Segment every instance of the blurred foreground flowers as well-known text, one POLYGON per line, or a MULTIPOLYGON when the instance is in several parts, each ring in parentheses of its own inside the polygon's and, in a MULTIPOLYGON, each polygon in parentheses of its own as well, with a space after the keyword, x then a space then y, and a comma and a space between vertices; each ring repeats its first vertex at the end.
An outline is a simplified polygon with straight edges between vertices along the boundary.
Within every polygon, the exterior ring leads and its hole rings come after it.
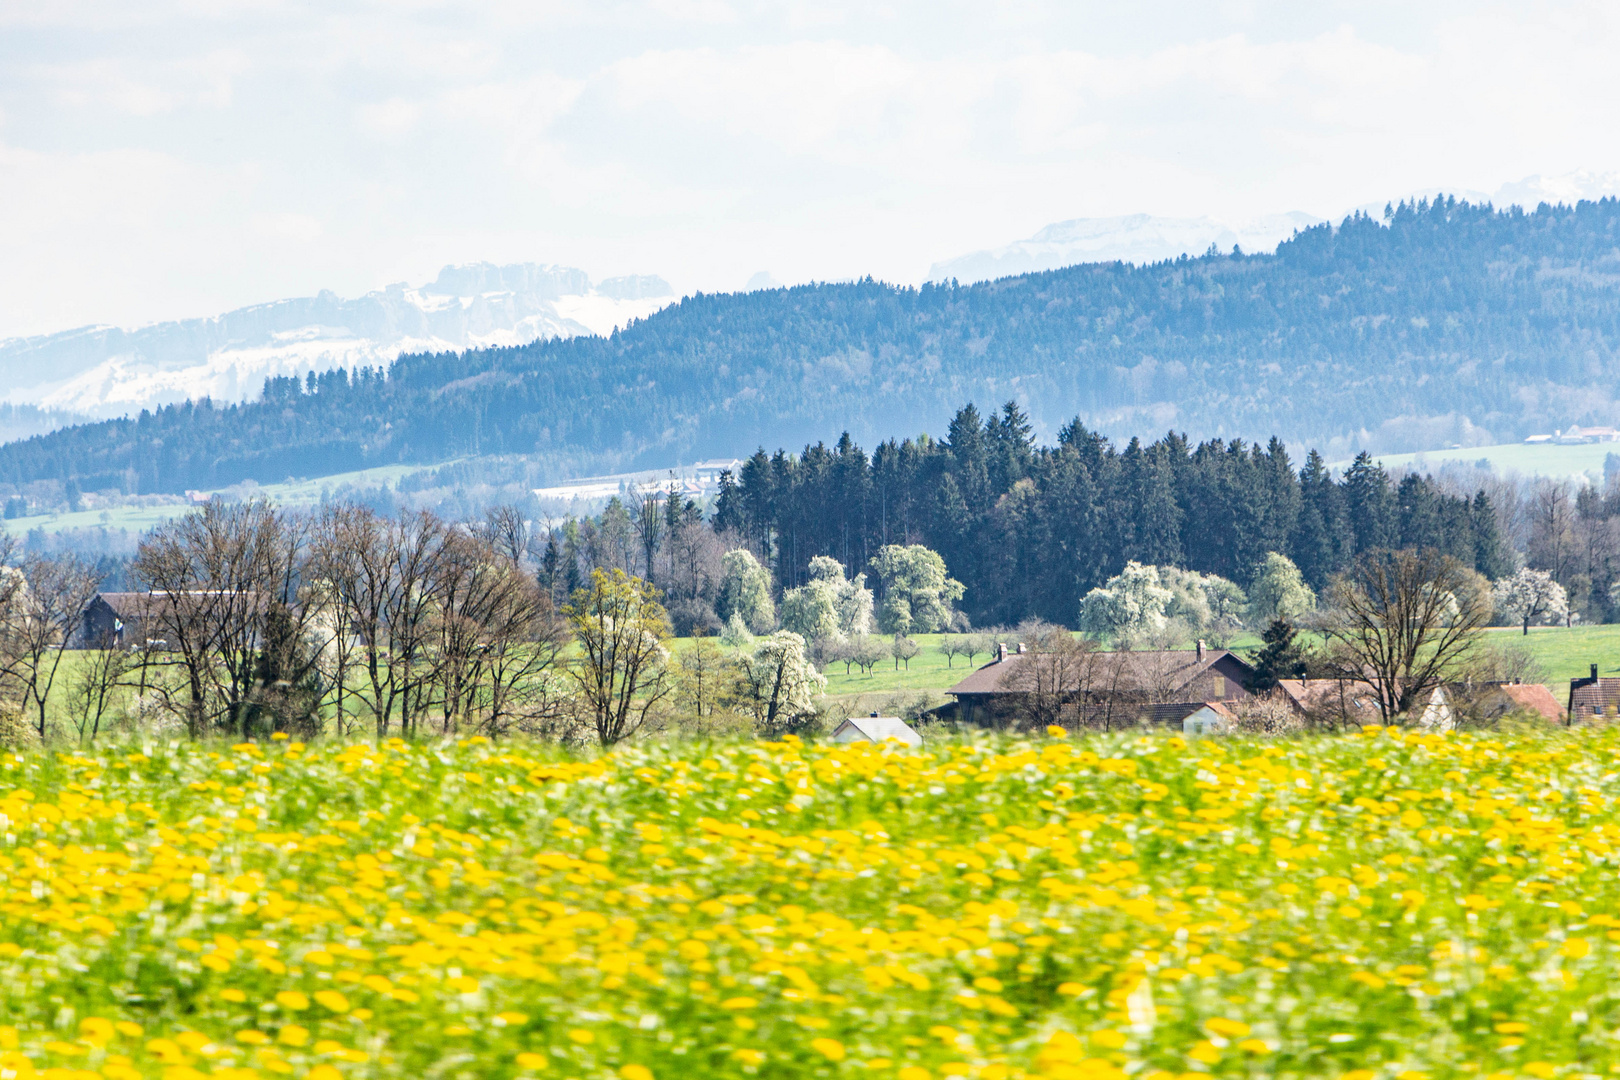
POLYGON ((586 761, 534 744, 139 745, 0 758, 0 1080, 162 1077, 563 1077, 644 1080, 709 1077, 1059 1078, 1293 1076, 1359 1080, 1600 1074, 1619 1066, 1620 1011, 1610 989, 1620 937, 1616 876, 1620 735, 1612 731, 1440 736, 1391 731, 1278 744, 1131 736, 1079 740, 1051 728, 1047 737, 929 745, 645 744, 586 761))

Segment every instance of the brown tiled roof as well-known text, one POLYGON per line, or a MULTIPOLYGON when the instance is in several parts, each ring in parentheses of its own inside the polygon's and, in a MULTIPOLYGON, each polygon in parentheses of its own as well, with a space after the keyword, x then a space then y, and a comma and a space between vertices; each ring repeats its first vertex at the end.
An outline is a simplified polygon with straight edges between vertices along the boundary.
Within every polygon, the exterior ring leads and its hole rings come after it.
POLYGON ((1601 677, 1595 680, 1581 679, 1572 681, 1570 696, 1570 712, 1576 716, 1603 715, 1609 706, 1620 706, 1620 678, 1610 677, 1601 677))
POLYGON ((1564 720, 1565 711, 1547 686, 1537 683, 1510 684, 1504 683, 1495 687, 1506 696, 1520 709, 1538 713, 1551 723, 1560 723, 1564 720))
POLYGON ((1301 712, 1312 712, 1327 709, 1361 720, 1376 719, 1379 715, 1376 695, 1366 685, 1333 679, 1283 679, 1278 681, 1278 690, 1295 709, 1301 712))
MULTIPOLYGON (((1224 657, 1230 657, 1246 670, 1253 670, 1245 660, 1228 650, 1205 649, 1201 660, 1196 650, 1133 651, 1099 653, 1100 658, 1123 666, 1115 689, 1139 689, 1159 686, 1183 687, 1224 657)), ((1010 654, 1003 660, 990 662, 971 673, 945 692, 954 696, 1016 692, 1006 687, 1005 682, 1031 654, 1010 654)))
POLYGON ((143 592, 99 592, 93 600, 98 599, 104 602, 120 617, 127 620, 145 617, 153 611, 154 601, 150 594, 143 592))

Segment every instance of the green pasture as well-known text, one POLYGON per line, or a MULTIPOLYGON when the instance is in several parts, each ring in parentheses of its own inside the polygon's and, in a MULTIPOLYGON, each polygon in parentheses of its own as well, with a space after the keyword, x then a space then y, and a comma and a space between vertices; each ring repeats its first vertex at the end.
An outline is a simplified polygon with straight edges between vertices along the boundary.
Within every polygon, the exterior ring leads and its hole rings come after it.
MULTIPOLYGON (((1620 444, 1608 443, 1561 445, 1511 443, 1498 445, 1429 451, 1407 454, 1379 455, 1376 460, 1385 468, 1410 468, 1420 471, 1432 470, 1448 462, 1474 463, 1484 459, 1498 473, 1513 472, 1530 476, 1573 477, 1594 474, 1601 479, 1606 455, 1620 452, 1620 444)), ((1340 469, 1350 463, 1346 461, 1334 464, 1340 469)))
POLYGON ((1532 627, 1527 636, 1518 628, 1499 628, 1488 631, 1488 640, 1500 645, 1523 647, 1543 668, 1542 679, 1561 698, 1567 693, 1569 679, 1588 676, 1591 664, 1597 664, 1602 676, 1620 675, 1620 623, 1569 627, 1532 627))
MULTIPOLYGON (((209 491, 203 494, 223 494, 238 498, 261 497, 280 506, 294 507, 317 505, 324 496, 347 486, 366 488, 397 484, 404 476, 422 470, 419 465, 389 465, 310 479, 300 479, 261 485, 250 483, 209 491)), ((176 501, 167 504, 87 509, 79 512, 33 515, 0 521, 0 528, 18 536, 38 527, 50 535, 62 530, 106 528, 141 532, 188 512, 193 506, 188 502, 176 501)))

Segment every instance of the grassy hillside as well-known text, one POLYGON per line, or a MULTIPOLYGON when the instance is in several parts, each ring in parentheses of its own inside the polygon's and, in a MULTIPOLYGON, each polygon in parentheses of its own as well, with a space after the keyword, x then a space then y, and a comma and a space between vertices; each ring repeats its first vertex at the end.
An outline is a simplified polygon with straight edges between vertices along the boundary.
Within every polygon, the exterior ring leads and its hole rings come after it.
MULTIPOLYGON (((1620 444, 1608 443, 1573 445, 1532 445, 1519 443, 1430 451, 1420 453, 1379 455, 1378 460, 1386 469, 1411 468, 1421 472, 1428 472, 1447 462, 1470 464, 1483 461, 1499 473, 1513 472, 1529 476, 1572 477, 1595 477, 1602 482, 1606 457, 1611 454, 1620 455, 1620 444)), ((1348 466, 1350 461, 1342 461, 1336 467, 1348 466)))
POLYGON ((1603 677, 1620 675, 1620 624, 1567 627, 1533 627, 1527 637, 1515 628, 1490 630, 1490 641, 1525 648, 1543 668, 1544 679, 1561 699, 1567 695, 1569 679, 1589 675, 1590 664, 1597 664, 1603 677))
MULTIPOLYGON (((0 520, 0 529, 19 535, 37 528, 48 534, 71 529, 123 529, 138 533, 190 511, 191 503, 176 500, 166 504, 121 506, 72 512, 32 515, 0 520)), ((236 498, 260 497, 284 507, 304 507, 318 505, 323 497, 346 486, 365 488, 397 484, 404 477, 418 471, 417 467, 395 465, 365 469, 316 478, 264 484, 253 483, 203 491, 203 495, 219 493, 236 498)))

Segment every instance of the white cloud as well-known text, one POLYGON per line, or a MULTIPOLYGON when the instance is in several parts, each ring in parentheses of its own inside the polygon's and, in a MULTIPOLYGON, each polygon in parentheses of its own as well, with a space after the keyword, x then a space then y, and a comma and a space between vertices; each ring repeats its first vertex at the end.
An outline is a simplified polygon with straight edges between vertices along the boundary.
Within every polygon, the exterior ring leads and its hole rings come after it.
POLYGON ((255 215, 250 223, 254 231, 266 237, 285 239, 304 244, 312 243, 323 236, 324 229, 319 219, 311 215, 295 213, 282 213, 273 215, 255 215))
POLYGON ((649 5, 652 11, 669 18, 680 21, 702 23, 730 23, 736 21, 737 15, 732 6, 722 0, 650 0, 649 5))
POLYGON ((356 118, 359 125, 367 133, 384 137, 398 137, 406 134, 414 128, 421 115, 420 105, 401 98, 392 98, 387 101, 360 105, 356 110, 356 118))
POLYGON ((1608 74, 1620 39, 1620 11, 1602 3, 1561 2, 1530 6, 1388 3, 1320 7, 1264 0, 1137 5, 1031 0, 989 7, 952 0, 765 4, 756 0, 338 1, 62 0, 0 7, 1 196, 16 210, 0 219, 0 335, 95 320, 144 321, 329 287, 352 293, 402 278, 429 278, 441 262, 510 257, 570 262, 601 273, 656 271, 683 288, 735 287, 763 264, 785 281, 866 274, 915 279, 932 261, 1028 235, 1050 221, 1136 212, 1233 217, 1302 209, 1321 214, 1439 186, 1487 191, 1531 175, 1620 172, 1620 89, 1608 74))

